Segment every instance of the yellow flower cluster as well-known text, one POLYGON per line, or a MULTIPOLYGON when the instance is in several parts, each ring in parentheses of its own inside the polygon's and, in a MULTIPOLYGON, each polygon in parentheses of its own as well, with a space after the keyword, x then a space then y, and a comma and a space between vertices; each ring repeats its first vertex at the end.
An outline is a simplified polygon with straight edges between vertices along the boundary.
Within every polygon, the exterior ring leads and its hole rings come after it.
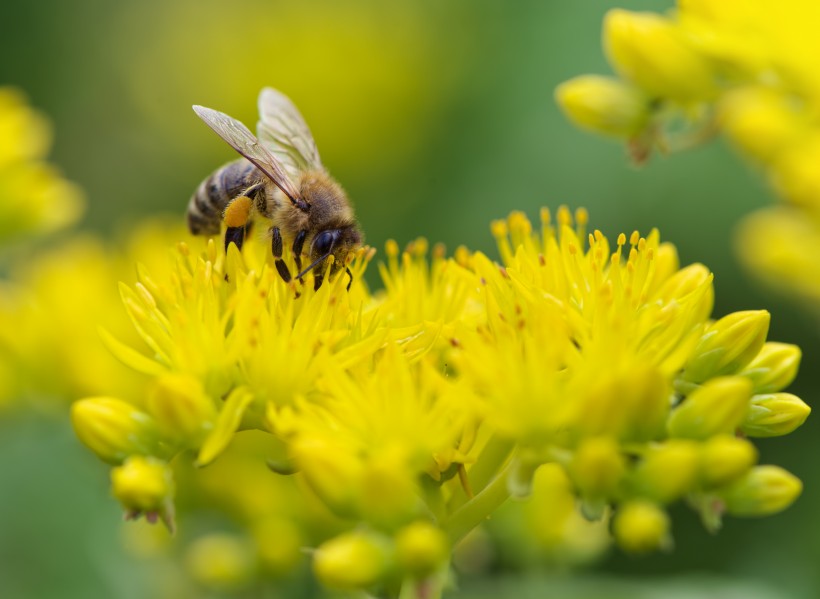
POLYGON ((22 264, 13 266, 7 280, 0 288, 0 405, 36 405, 45 410, 62 410, 79 395, 109 393, 136 400, 144 393, 144 378, 118 361, 101 343, 98 329, 102 325, 113 334, 135 345, 141 342, 122 306, 116 287, 117 280, 132 280, 135 260, 149 261, 155 270, 166 268, 166 247, 182 234, 181 228, 145 222, 116 247, 89 235, 76 235, 48 249, 38 251, 22 264))
MULTIPOLYGON (((492 225, 503 264, 459 247, 453 258, 417 239, 403 252, 391 241, 381 271, 385 290, 371 293, 362 277, 374 253, 365 248, 352 260, 353 285, 346 292, 347 276, 329 280, 315 292, 311 281, 283 283, 269 264, 264 244, 249 239, 241 255, 232 245, 225 256, 212 241, 200 252, 180 242, 168 269, 140 268, 137 284, 121 286, 122 299, 147 352, 104 334, 106 345, 122 361, 151 379, 144 396, 133 400, 109 394, 76 401, 71 414, 78 437, 103 460, 113 464, 113 491, 129 514, 174 521, 173 493, 185 494, 186 476, 172 483, 169 467, 182 471, 192 463, 218 469, 247 429, 269 432, 271 470, 298 483, 299 502, 317 503, 334 515, 337 524, 312 537, 314 572, 327 586, 345 589, 376 589, 388 595, 437 597, 446 581, 450 550, 512 495, 564 505, 563 523, 578 509, 588 519, 614 518, 612 530, 620 546, 636 552, 665 547, 671 535, 666 505, 684 498, 698 508, 707 526, 717 528, 723 515, 767 515, 788 507, 801 491, 800 481, 777 466, 757 466, 757 452, 747 437, 784 435, 801 425, 810 410, 798 397, 782 392, 796 374, 801 352, 795 346, 766 342, 769 320, 767 311, 739 312, 711 322, 712 276, 702 264, 680 268, 674 247, 660 242, 658 233, 620 235, 613 244, 599 231, 586 234, 587 212, 561 208, 553 225, 546 210, 538 232, 520 212, 492 225), (561 495, 544 491, 544 479, 566 490, 561 495)), ((225 472, 222 485, 243 485, 225 472)), ((211 549, 228 547, 217 538, 211 549)))
POLYGON ((62 178, 54 167, 43 161, 51 143, 51 134, 49 125, 45 118, 26 104, 25 98, 16 89, 0 86, 0 246, 35 235, 49 233, 72 224, 80 215, 83 206, 82 195, 76 187, 62 178))
POLYGON ((820 6, 812 0, 786 0, 774 6, 762 0, 678 0, 676 9, 667 15, 613 9, 604 17, 604 50, 618 78, 584 75, 561 84, 556 91, 557 101, 570 119, 581 127, 625 140, 636 162, 644 161, 654 149, 673 151, 700 143, 719 133, 725 135, 741 154, 760 168, 784 204, 751 217, 740 229, 740 253, 756 273, 760 273, 815 304, 820 296, 815 282, 820 278, 820 264, 809 249, 820 240, 820 175, 816 165, 820 159, 820 76, 814 60, 820 53, 820 6))

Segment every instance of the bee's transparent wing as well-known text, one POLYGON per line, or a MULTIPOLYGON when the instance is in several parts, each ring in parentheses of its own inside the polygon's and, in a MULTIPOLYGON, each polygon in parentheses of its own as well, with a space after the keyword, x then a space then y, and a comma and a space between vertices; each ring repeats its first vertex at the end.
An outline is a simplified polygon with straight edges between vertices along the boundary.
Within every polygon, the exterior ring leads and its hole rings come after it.
POLYGON ((312 169, 323 169, 320 158, 312 135, 303 117, 290 99, 277 90, 267 87, 260 92, 258 103, 260 119, 257 125, 257 133, 260 140, 279 160, 292 177, 296 178, 301 171, 312 169))
POLYGON ((264 144, 253 135, 247 127, 237 120, 221 112, 195 104, 193 108, 197 115, 217 133, 225 141, 266 175, 294 202, 299 198, 299 192, 286 172, 281 163, 264 144))

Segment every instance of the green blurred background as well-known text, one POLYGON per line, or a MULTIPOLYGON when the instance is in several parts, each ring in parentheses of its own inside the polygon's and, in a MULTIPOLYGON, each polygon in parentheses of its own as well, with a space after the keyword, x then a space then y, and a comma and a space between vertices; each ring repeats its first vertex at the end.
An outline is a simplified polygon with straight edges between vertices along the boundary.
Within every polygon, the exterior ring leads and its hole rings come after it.
MULTIPOLYGON (((601 20, 608 7, 666 10, 672 0, 448 1, 333 1, 165 0, 6 2, 0 10, 0 84, 18 85, 54 122, 56 137, 52 160, 88 193, 89 207, 82 227, 112 237, 143 216, 161 214, 182 220, 188 198, 202 178, 233 155, 190 111, 193 103, 216 107, 252 125, 256 119, 256 93, 270 84, 290 95, 310 123, 325 164, 352 197, 369 243, 380 248, 388 237, 405 242, 417 236, 493 252, 488 223, 518 208, 537 218, 539 206, 587 206, 593 225, 609 235, 654 227, 678 246, 682 263, 704 262, 716 273, 716 314, 766 306, 774 315, 770 339, 798 343, 804 350, 803 370, 791 390, 812 404, 818 378, 820 328, 809 314, 743 272, 733 253, 732 229, 743 215, 774 200, 761 179, 720 143, 668 159, 657 158, 640 170, 630 167, 622 146, 579 132, 562 117, 551 96, 556 84, 579 73, 609 72, 600 47, 601 20)), ((107 473, 75 439, 62 412, 56 419, 21 412, 0 423, 0 597, 143 597, 147 591, 140 570, 119 549, 118 507, 107 497, 107 473)), ((820 597, 820 518, 815 511, 820 475, 811 460, 820 448, 816 416, 789 438, 759 442, 762 463, 780 463, 805 481, 805 493, 787 513, 759 521, 728 520, 719 536, 711 537, 685 507, 674 511, 675 552, 635 560, 613 552, 595 570, 594 578, 612 590, 553 588, 552 596, 652 596, 653 582, 636 592, 631 586, 608 586, 612 578, 660 581, 674 574, 679 589, 681 579, 738 581, 733 595, 707 584, 698 596, 748 596, 741 589, 757 589, 767 597, 820 597)), ((531 590, 519 596, 547 596, 531 590)))

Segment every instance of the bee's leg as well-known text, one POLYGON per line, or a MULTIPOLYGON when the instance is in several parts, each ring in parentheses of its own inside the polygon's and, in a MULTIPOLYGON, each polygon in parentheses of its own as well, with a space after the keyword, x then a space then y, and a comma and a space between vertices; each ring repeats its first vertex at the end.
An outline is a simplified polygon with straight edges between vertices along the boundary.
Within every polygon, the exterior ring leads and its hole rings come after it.
POLYGON ((321 274, 316 273, 315 275, 314 273, 314 291, 317 291, 321 286, 323 282, 323 275, 321 274))
POLYGON ((353 282, 353 275, 349 268, 345 267, 346 272, 350 278, 350 279, 346 287, 346 291, 348 291, 348 293, 353 282))
POLYGON ((240 251, 245 235, 247 226, 250 221, 250 215, 253 204, 251 198, 245 195, 240 195, 235 198, 226 206, 223 217, 226 225, 225 240, 225 251, 227 252, 230 243, 234 243, 240 251))
POLYGON ((287 283, 291 281, 292 276, 287 266, 282 258, 283 252, 283 242, 280 229, 277 227, 271 227, 272 239, 272 253, 275 259, 275 266, 282 279, 287 283))
POLYGON ((227 227, 225 233, 224 242, 225 252, 227 253, 229 245, 232 243, 236 244, 237 249, 241 250, 245 235, 245 229, 244 225, 239 227, 227 227))
MULTIPOLYGON (((292 249, 296 268, 299 273, 302 271, 301 256, 303 248, 306 238, 307 234, 307 230, 301 230, 297 235, 294 241, 292 249)), ((300 283, 303 282, 300 277, 300 283)))

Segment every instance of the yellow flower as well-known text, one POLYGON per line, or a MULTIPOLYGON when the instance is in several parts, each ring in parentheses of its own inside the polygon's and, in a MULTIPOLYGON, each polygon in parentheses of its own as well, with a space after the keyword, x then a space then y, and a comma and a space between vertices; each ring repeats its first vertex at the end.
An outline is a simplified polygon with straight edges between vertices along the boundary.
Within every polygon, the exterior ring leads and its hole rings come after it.
POLYGON ((0 373, 0 404, 24 401, 53 409, 78 396, 105 395, 124 398, 143 407, 145 395, 145 377, 126 366, 105 345, 115 339, 142 349, 141 341, 124 311, 116 287, 119 280, 132 281, 135 261, 149 262, 156 272, 167 270, 167 247, 182 234, 181 229, 153 223, 144 223, 125 236, 124 247, 117 247, 86 235, 76 236, 34 256, 12 271, 7 285, 0 286, 0 362, 11 370, 5 390, 0 373))
MULTIPOLYGON (((765 211, 742 226, 738 252, 754 274, 774 281, 779 287, 799 296, 817 295, 816 255, 810 248, 820 244, 820 176, 816 167, 820 156, 820 78, 815 59, 820 53, 820 5, 812 0, 784 0, 774 9, 765 2, 730 0, 678 0, 677 10, 666 15, 613 9, 604 18, 604 49, 621 80, 610 82, 609 87, 634 86, 657 101, 653 104, 651 124, 641 136, 628 138, 628 148, 638 163, 646 159, 653 147, 665 152, 691 148, 722 133, 731 140, 739 153, 757 163, 774 191, 799 212, 765 211)), ((593 117, 578 118, 580 110, 566 112, 578 125, 606 132, 601 123, 623 121, 624 103, 597 101, 593 117)), ((558 86, 558 98, 565 108, 564 94, 585 75, 558 86)))
POLYGON ((52 142, 50 127, 43 116, 28 106, 22 94, 13 88, 0 87, 0 244, 38 234, 46 234, 65 227, 75 222, 80 216, 83 206, 82 194, 76 186, 62 178, 54 167, 43 161, 52 142))
MULTIPOLYGON (((362 280, 373 251, 364 248, 352 261, 353 285, 348 293, 346 276, 331 279, 315 292, 311 281, 284 283, 271 267, 267 248, 252 238, 240 254, 233 245, 224 256, 212 240, 198 250, 179 243, 168 267, 141 267, 136 285, 121 285, 122 300, 146 350, 105 335, 106 344, 118 358, 151 380, 139 405, 119 400, 117 425, 88 444, 105 458, 174 459, 180 489, 194 489, 227 506, 248 532, 245 539, 271 574, 296 561, 293 550, 303 537, 319 547, 313 563, 317 576, 332 587, 364 590, 381 585, 444 585, 448 551, 513 495, 554 506, 538 523, 541 546, 551 553, 569 546, 586 560, 604 548, 607 516, 622 505, 615 535, 630 550, 650 550, 667 544, 668 520, 660 506, 685 498, 707 518, 704 505, 760 503, 760 487, 739 484, 754 471, 756 454, 750 442, 724 441, 737 430, 779 426, 760 410, 783 413, 780 388, 792 379, 798 363, 790 346, 766 343, 769 317, 765 311, 737 313, 712 322, 712 276, 702 264, 680 268, 674 246, 660 242, 659 233, 620 235, 613 244, 600 231, 586 232, 588 215, 560 208, 554 226, 547 210, 537 231, 521 212, 492 224, 502 262, 460 248, 453 258, 417 239, 402 252, 390 241, 381 270, 386 289, 372 294, 362 280), (229 445, 248 436, 269 438, 271 455, 257 454, 257 469, 263 460, 293 483, 262 484, 250 460, 237 460, 229 445), (154 446, 134 445, 132 412, 150 422, 154 446), (324 524, 311 532, 282 528, 287 513, 324 524), (280 554, 263 543, 264 531, 282 529, 288 545, 280 554), (544 480, 553 481, 560 493, 544 493, 544 480), (320 505, 325 514, 289 507, 320 505), (185 452, 195 451, 195 471, 185 452), (600 523, 586 526, 581 514, 600 523), (568 541, 577 532, 584 542, 568 541)), ((781 494, 781 507, 797 496, 781 494)))

